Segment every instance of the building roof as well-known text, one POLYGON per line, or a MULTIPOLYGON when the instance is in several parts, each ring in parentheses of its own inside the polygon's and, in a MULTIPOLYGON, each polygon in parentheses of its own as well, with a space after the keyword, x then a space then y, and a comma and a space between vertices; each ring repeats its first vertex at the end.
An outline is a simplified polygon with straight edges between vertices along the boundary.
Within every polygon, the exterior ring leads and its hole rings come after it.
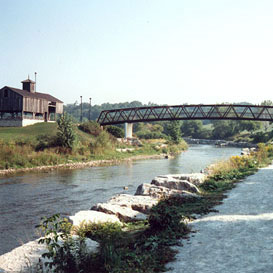
POLYGON ((36 82, 29 79, 25 80, 20 82, 22 83, 26 83, 31 82, 29 83, 34 83, 36 82))
POLYGON ((36 92, 34 93, 28 92, 30 91, 15 88, 7 86, 3 87, 6 88, 8 88, 13 91, 20 95, 22 95, 24 97, 29 97, 39 99, 43 99, 49 101, 61 103, 63 103, 62 101, 48 94, 36 92))

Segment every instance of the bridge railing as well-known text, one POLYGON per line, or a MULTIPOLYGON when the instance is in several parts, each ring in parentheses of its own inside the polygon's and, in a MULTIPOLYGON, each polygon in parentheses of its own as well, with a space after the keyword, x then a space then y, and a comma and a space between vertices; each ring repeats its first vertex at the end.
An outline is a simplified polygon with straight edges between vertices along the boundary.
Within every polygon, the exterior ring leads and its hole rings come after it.
POLYGON ((106 125, 126 123, 130 123, 152 121, 177 120, 218 120, 222 119, 231 120, 243 120, 266 121, 273 121, 273 106, 247 105, 225 104, 207 104, 209 105, 200 104, 198 105, 184 105, 162 106, 153 106, 130 108, 107 110, 102 111, 97 121, 102 125, 106 125))

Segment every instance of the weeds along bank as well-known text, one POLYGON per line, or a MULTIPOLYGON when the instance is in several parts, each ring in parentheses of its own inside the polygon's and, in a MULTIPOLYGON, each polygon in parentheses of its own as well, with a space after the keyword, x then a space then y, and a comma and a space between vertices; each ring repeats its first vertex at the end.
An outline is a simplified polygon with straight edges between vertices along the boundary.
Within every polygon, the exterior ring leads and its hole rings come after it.
MULTIPOLYGON (((133 142, 117 141, 121 135, 120 128, 112 126, 103 131, 98 124, 94 122, 86 122, 78 126, 74 125, 68 117, 65 116, 58 121, 58 124, 38 124, 23 128, 0 128, 0 170, 21 169, 43 166, 55 166, 64 167, 64 163, 73 167, 84 167, 85 162, 103 160, 115 161, 122 160, 131 157, 146 155, 173 154, 186 149, 188 145, 183 141, 174 144, 171 140, 144 140, 140 142, 133 142), (75 163, 83 163, 77 166, 73 165, 75 163)), ((101 164, 108 164, 106 161, 101 164)))
MULTIPOLYGON (((231 189, 243 178, 256 172, 258 168, 271 163, 273 156, 273 145, 259 144, 259 149, 249 155, 231 157, 229 160, 222 161, 209 167, 206 179, 196 181, 191 175, 191 189, 188 183, 187 192, 181 188, 186 185, 185 180, 188 174, 157 176, 150 184, 143 184, 138 188, 136 196, 130 196, 134 198, 139 197, 144 198, 140 207, 141 213, 146 215, 146 219, 130 221, 121 216, 121 211, 107 214, 107 204, 98 204, 93 210, 92 219, 86 218, 84 222, 73 221, 73 225, 65 219, 60 219, 58 215, 43 219, 40 226, 44 235, 41 242, 45 248, 44 257, 48 259, 48 266, 53 268, 49 272, 159 272, 165 271, 165 264, 175 259, 175 252, 170 246, 178 244, 180 238, 186 238, 190 230, 186 223, 195 218, 196 214, 205 214, 213 210, 214 206, 222 202, 226 191, 231 189), (96 242, 100 245, 92 252, 88 252, 84 242, 88 239, 96 242), (99 223, 94 220, 94 216, 103 211, 110 219, 104 223, 99 223), (145 198, 156 201, 149 210, 145 198), (72 240, 75 235, 79 236, 77 241, 72 240)), ((117 205, 117 195, 110 203, 117 205)), ((131 207, 137 209, 135 203, 131 203, 131 207)))

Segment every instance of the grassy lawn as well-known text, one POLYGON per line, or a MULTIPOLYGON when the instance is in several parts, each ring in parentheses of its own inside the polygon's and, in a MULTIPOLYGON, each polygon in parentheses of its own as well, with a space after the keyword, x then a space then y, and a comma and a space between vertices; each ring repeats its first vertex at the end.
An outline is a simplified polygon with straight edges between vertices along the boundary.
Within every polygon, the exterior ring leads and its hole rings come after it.
POLYGON ((55 135, 57 132, 57 124, 55 123, 39 123, 34 125, 23 127, 0 127, 0 139, 6 142, 8 141, 12 141, 19 140, 23 142, 26 141, 31 141, 35 140, 36 141, 37 136, 40 135, 44 134, 51 135, 55 135))
MULTIPOLYGON (((5 141, 3 142, 18 141, 22 142, 31 143, 36 142, 37 136, 42 135, 53 136, 57 134, 57 123, 38 123, 36 124, 24 127, 0 127, 0 140, 5 141)), ((78 136, 79 141, 84 142, 90 142, 91 137, 90 136, 90 135, 80 130, 76 127, 75 129, 78 136)))

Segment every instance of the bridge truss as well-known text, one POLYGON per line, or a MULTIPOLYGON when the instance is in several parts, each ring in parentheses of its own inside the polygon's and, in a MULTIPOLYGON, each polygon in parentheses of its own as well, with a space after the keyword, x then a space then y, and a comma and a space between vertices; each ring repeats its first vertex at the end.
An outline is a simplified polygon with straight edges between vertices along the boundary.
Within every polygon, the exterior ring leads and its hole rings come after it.
POLYGON ((226 104, 214 104, 207 105, 201 104, 199 105, 185 105, 163 106, 154 106, 130 108, 107 110, 101 112, 97 121, 102 125, 109 125, 127 123, 159 121, 182 120, 242 120, 265 121, 273 121, 273 106, 246 105, 226 104))

